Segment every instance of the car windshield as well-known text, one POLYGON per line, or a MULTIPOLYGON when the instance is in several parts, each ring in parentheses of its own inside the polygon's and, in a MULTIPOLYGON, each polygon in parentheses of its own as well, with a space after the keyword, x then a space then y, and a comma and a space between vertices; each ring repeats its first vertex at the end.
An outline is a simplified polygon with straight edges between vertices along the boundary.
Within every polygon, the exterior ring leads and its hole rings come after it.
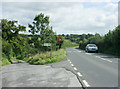
POLYGON ((87 46, 91 47, 96 47, 96 45, 94 44, 91 44, 87 46))

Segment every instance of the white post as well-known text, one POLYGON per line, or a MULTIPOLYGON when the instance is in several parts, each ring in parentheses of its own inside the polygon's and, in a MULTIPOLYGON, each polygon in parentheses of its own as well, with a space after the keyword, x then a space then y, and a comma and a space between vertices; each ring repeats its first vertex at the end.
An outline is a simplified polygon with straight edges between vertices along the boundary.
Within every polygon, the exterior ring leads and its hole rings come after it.
POLYGON ((50 57, 52 57, 52 45, 51 43, 51 48, 50 57))

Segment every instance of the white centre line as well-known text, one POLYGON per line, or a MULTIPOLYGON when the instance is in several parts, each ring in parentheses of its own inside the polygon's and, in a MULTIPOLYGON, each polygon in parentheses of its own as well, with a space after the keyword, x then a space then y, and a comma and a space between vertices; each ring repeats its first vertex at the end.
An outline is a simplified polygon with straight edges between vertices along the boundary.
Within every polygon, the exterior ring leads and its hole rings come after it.
POLYGON ((82 77, 81 76, 83 75, 79 72, 77 72, 78 76, 82 77))
POLYGON ((68 61, 70 61, 69 58, 68 61))
POLYGON ((72 63, 70 60, 70 65, 72 63))
POLYGON ((71 66, 74 66, 72 63, 71 66))
POLYGON ((76 66, 75 68, 74 66, 74 70, 77 70, 76 66))
POLYGON ((83 83, 84 83, 86 87, 90 87, 90 86, 85 79, 84 81, 83 79, 83 83))

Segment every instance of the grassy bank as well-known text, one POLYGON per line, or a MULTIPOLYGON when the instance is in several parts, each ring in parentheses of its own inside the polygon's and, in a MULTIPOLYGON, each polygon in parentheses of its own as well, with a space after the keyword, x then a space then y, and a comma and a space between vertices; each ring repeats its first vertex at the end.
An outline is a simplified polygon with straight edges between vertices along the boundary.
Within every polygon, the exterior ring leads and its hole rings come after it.
POLYGON ((64 40, 62 47, 63 48, 68 48, 78 46, 78 44, 74 42, 72 42, 69 40, 64 40))
POLYGON ((7 58, 2 58, 2 60, 0 62, 0 66, 2 66, 6 65, 11 64, 8 60, 7 58))
POLYGON ((52 56, 50 56, 50 51, 45 52, 41 52, 29 58, 24 58, 23 60, 31 64, 37 65, 41 65, 53 63, 59 62, 63 60, 67 57, 66 52, 66 48, 68 48, 78 46, 78 44, 70 41, 71 40, 64 40, 63 45, 62 43, 62 48, 56 51, 52 51, 52 56))
POLYGON ((66 53, 65 49, 60 49, 56 51, 54 51, 53 50, 52 55, 50 58, 50 52, 44 52, 43 54, 43 52, 35 55, 35 56, 28 58, 24 58, 23 60, 31 64, 37 65, 41 65, 53 63, 59 62, 66 58, 66 53))
POLYGON ((0 61, 0 66, 8 65, 9 64, 13 63, 13 61, 15 61, 19 63, 21 63, 19 60, 14 57, 10 57, 12 58, 8 60, 8 58, 4 55, 2 55, 2 59, 0 61))
MULTIPOLYGON (((64 40, 63 45, 62 43, 62 48, 56 51, 54 51, 56 50, 52 51, 52 55, 50 57, 50 51, 46 51, 44 52, 42 51, 33 55, 32 55, 29 57, 25 57, 22 59, 20 60, 23 60, 29 63, 30 64, 37 65, 41 65, 53 63, 59 62, 63 60, 67 57, 66 52, 66 48, 68 48, 78 46, 78 44, 70 41, 71 40, 64 40)), ((6 65, 11 64, 13 60, 17 61, 19 64, 19 59, 15 59, 18 57, 14 58, 16 57, 11 57, 10 61, 9 61, 7 56, 3 54, 2 56, 2 60, 0 64, 0 66, 2 66, 6 65)))
POLYGON ((2 53, 2 58, 0 60, 0 66, 4 66, 5 65, 11 64, 8 60, 7 56, 3 54, 2 53))

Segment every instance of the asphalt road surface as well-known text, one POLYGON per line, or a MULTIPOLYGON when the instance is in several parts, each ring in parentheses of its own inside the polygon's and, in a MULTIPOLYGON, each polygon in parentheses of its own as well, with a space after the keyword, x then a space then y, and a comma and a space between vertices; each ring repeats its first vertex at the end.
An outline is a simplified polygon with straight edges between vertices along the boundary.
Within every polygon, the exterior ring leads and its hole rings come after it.
MULTIPOLYGON (((27 63, 16 64, 12 64, 8 65, 2 67, 2 79, 0 78, 2 81, 2 87, 80 87, 78 88, 83 87, 80 89, 87 89, 87 87, 92 87, 92 88, 89 89, 94 89, 93 87, 105 87, 103 88, 97 88, 100 89, 110 89, 106 87, 117 87, 118 85, 118 57, 115 57, 115 56, 98 53, 86 53, 86 52, 75 47, 74 48, 70 48, 66 49, 67 53, 67 58, 62 61, 57 63, 53 63, 48 65, 31 65, 27 63)), ((117 89, 115 88, 109 88, 112 89, 117 89)), ((0 74, 1 76, 1 71, 0 74)))
POLYGON ((67 59, 68 61, 76 72, 84 86, 87 87, 118 87, 118 58, 114 56, 102 54, 100 53, 87 53, 84 51, 74 47, 75 48, 68 48, 67 51, 68 58, 67 59))
MULTIPOLYGON (((0 85, 5 88, 1 88, 3 89, 7 89, 5 87, 82 87, 75 74, 70 71, 69 71, 64 68, 58 68, 54 67, 54 68, 50 65, 31 65, 27 63, 21 63, 19 64, 13 64, 7 65, 2 67, 2 86, 0 82, 0 85)), ((42 89, 49 89, 47 88, 39 88, 42 89)), ((14 88, 7 88, 10 89, 14 89, 14 88)), ((68 66, 70 66, 68 61, 68 66)), ((23 88, 21 89, 25 89, 27 88, 23 88)), ((1 81, 1 76, 0 79, 1 81)), ((1 71, 0 73, 1 75, 1 71)), ((80 89, 82 88, 78 88, 80 89)), ((67 60, 66 61, 67 63, 67 60)), ((15 88, 16 89, 18 88, 15 88)))

